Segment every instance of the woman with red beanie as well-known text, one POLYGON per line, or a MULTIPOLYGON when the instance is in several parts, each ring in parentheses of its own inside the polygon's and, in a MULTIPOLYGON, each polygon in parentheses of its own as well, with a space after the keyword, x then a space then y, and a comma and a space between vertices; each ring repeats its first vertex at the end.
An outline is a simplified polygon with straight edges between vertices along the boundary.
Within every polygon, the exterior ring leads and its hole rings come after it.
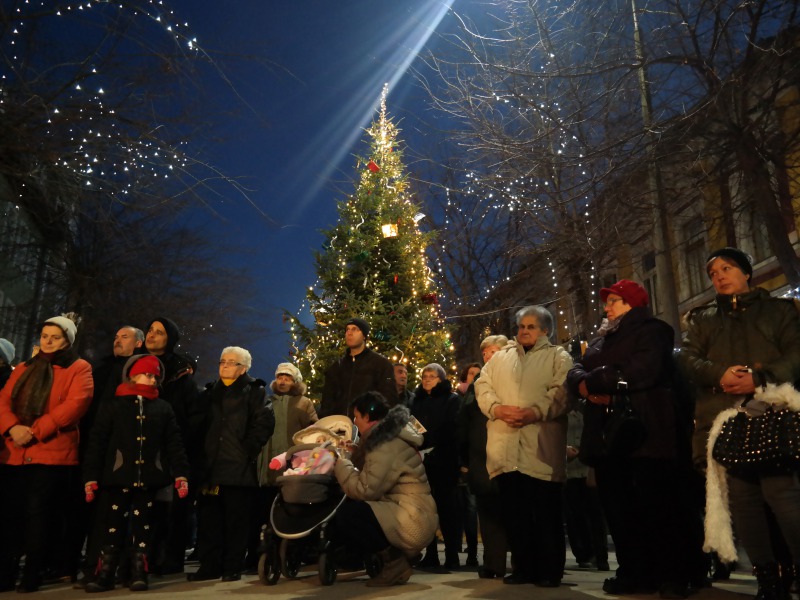
POLYGON ((567 383, 572 392, 584 399, 584 428, 578 458, 596 470, 597 484, 619 564, 616 576, 604 580, 603 591, 615 595, 653 592, 657 590, 662 598, 686 598, 691 584, 704 581, 704 572, 696 572, 701 564, 702 525, 687 493, 691 475, 689 433, 683 428, 674 394, 673 328, 666 323, 651 316, 648 308, 649 296, 642 286, 624 278, 599 292, 607 315, 596 336, 568 374, 567 383), (609 442, 607 423, 609 406, 613 396, 626 395, 644 427, 645 435, 638 444, 622 449, 609 442))

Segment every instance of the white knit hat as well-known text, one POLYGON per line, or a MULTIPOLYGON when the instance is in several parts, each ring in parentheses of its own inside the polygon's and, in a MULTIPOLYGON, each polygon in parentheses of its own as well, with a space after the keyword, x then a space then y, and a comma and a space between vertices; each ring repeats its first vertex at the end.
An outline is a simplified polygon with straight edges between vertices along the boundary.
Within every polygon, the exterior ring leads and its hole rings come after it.
POLYGON ((276 379, 279 374, 284 374, 288 375, 292 377, 297 384, 303 381, 302 375, 299 369, 291 363, 285 362, 279 364, 276 370, 275 375, 276 379))
POLYGON ((62 329, 67 337, 70 345, 74 344, 77 331, 77 325, 70 319, 63 316, 56 316, 45 321, 43 325, 56 325, 62 329))
POLYGON ((3 338, 0 338, 0 358, 4 359, 5 363, 10 365, 13 360, 15 356, 15 348, 13 344, 9 341, 3 338))

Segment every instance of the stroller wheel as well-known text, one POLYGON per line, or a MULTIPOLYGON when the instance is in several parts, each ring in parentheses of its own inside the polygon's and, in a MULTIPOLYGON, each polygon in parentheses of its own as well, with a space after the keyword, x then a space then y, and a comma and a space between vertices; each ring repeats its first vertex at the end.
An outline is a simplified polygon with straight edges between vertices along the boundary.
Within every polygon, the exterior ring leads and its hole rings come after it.
POLYGON ((369 554, 365 559, 365 567, 367 575, 371 578, 376 577, 381 571, 383 567, 383 562, 379 554, 369 554))
POLYGON ((278 561, 278 557, 273 554, 273 557, 266 553, 262 553, 259 558, 258 567, 258 574, 261 582, 266 585, 275 585, 279 579, 280 575, 280 565, 278 561))
POLYGON ((336 581, 337 571, 333 558, 332 560, 331 552, 324 552, 320 553, 318 561, 318 574, 321 585, 326 586, 330 586, 336 581))
POLYGON ((293 579, 297 577, 301 564, 301 557, 297 549, 290 544, 290 540, 286 539, 282 539, 280 545, 279 553, 280 559, 280 569, 283 575, 288 578, 293 579))

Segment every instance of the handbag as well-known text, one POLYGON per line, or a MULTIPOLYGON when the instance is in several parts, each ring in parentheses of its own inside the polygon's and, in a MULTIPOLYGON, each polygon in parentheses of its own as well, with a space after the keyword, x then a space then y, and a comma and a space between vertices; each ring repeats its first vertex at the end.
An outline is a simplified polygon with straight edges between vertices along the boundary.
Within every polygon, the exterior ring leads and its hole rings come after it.
POLYGON ((609 459, 616 459, 628 457, 642 446, 647 437, 647 430, 641 418, 634 408, 627 392, 627 383, 619 380, 617 392, 607 406, 589 403, 584 408, 584 428, 582 433, 578 458, 581 462, 590 467, 595 467, 609 459))
MULTIPOLYGON (((788 407, 770 403, 762 414, 753 416, 748 413, 745 406, 741 406, 731 415, 724 420, 712 448, 712 457, 732 474, 740 476, 749 476, 788 473, 800 470, 800 413, 788 407)), ((770 399, 756 396, 769 404, 770 399)))
POLYGON ((643 445, 647 437, 647 430, 642 420, 634 408, 628 395, 626 381, 619 380, 616 393, 613 397, 607 409, 607 414, 602 433, 606 456, 613 458, 622 458, 630 456, 643 445))

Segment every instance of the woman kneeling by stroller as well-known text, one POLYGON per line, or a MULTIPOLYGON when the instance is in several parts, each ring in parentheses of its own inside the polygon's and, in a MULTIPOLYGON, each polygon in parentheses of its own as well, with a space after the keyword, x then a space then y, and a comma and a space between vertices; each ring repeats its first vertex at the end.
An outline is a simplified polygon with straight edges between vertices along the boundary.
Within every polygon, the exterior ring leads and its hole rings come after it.
POLYGON ((382 568, 379 574, 367 582, 367 586, 386 586, 405 583, 412 574, 411 559, 419 555, 434 537, 438 524, 436 508, 418 448, 424 439, 410 424, 410 412, 401 404, 390 409, 384 397, 376 392, 366 392, 355 399, 352 404, 355 424, 361 437, 352 459, 338 458, 335 467, 335 475, 347 498, 335 514, 336 537, 352 551, 365 555, 377 553, 382 561, 382 568))

